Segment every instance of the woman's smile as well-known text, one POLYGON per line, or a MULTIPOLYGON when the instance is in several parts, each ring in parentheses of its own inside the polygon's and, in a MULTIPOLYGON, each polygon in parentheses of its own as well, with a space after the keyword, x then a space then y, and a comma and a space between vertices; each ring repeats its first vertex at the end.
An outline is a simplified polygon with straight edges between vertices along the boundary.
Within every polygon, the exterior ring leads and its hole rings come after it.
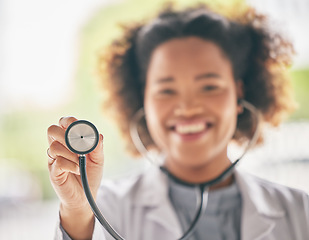
POLYGON ((178 122, 170 127, 169 128, 172 134, 173 134, 177 137, 182 141, 195 141, 200 139, 207 134, 212 127, 213 123, 203 120, 192 120, 194 121, 187 120, 189 121, 184 121, 178 122))

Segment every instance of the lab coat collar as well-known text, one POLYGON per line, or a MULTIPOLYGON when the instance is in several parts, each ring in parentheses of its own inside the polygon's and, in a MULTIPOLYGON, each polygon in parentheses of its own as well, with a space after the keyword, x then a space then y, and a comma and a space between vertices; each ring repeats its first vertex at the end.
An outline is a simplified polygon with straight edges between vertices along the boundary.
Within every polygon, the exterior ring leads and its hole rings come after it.
POLYGON ((172 233, 176 237, 182 236, 182 230, 176 213, 169 199, 168 178, 157 166, 152 166, 145 173, 140 186, 142 194, 138 196, 135 200, 135 207, 146 207, 149 209, 149 213, 147 216, 149 219, 156 222, 172 233))
MULTIPOLYGON (((276 225, 276 222, 285 216, 285 212, 274 199, 271 198, 263 188, 261 183, 262 181, 251 175, 240 171, 235 169, 235 177, 241 193, 242 199, 242 222, 241 233, 242 239, 258 240, 259 239, 268 239, 267 237, 272 231, 276 225)), ((262 184, 266 184, 265 182, 262 184)))
POLYGON ((168 196, 168 180, 166 175, 156 166, 150 166, 143 174, 141 180, 139 184, 139 192, 143 193, 139 195, 137 195, 134 204, 137 208, 139 206, 144 207, 156 207, 162 203, 168 196))
MULTIPOLYGON (((271 233, 275 226, 277 221, 285 216, 285 211, 281 209, 277 202, 268 196, 257 178, 249 174, 236 169, 235 172, 235 178, 240 190, 242 198, 242 224, 241 233, 242 239, 258 240, 263 238, 267 239, 267 235, 271 233)), ((162 226, 177 237, 182 236, 182 230, 175 211, 169 199, 168 188, 168 177, 157 167, 150 167, 142 179, 140 187, 143 194, 137 196, 134 202, 136 207, 146 207, 151 209, 148 217, 162 226)))

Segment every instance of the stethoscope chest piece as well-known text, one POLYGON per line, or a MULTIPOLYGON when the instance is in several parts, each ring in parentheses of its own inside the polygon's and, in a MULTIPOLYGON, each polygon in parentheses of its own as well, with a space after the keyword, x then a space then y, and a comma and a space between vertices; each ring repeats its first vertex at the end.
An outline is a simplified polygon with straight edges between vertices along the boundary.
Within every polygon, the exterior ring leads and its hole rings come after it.
POLYGON ((117 240, 124 240, 112 227, 107 221, 102 214, 99 209, 93 197, 88 183, 86 167, 86 155, 95 149, 98 144, 99 140, 99 134, 95 126, 91 122, 84 120, 79 120, 72 123, 67 129, 65 133, 65 141, 68 148, 73 152, 79 155, 80 176, 82 184, 86 197, 93 212, 95 216, 105 229, 117 240))
POLYGON ((85 120, 79 120, 74 122, 67 128, 67 129, 65 133, 65 139, 67 147, 73 152, 80 155, 84 155, 89 153, 95 149, 99 141, 99 135, 98 131, 94 125, 90 122, 85 120))

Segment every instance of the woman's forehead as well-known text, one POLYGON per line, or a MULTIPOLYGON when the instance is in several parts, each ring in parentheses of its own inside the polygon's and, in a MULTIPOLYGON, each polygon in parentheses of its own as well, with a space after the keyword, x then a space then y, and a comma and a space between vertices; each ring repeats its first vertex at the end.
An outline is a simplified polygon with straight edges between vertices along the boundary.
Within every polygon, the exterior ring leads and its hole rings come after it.
POLYGON ((164 55, 165 57, 169 56, 173 57, 177 56, 181 56, 183 54, 188 54, 197 55, 202 52, 205 57, 209 56, 218 55, 225 56, 223 51, 219 45, 214 42, 210 40, 203 39, 199 37, 195 36, 187 36, 189 37, 174 38, 167 41, 161 44, 154 49, 152 56, 156 54, 159 55, 164 55))
MULTIPOLYGON (((160 72, 176 70, 169 68, 188 68, 195 69, 220 68, 224 68, 224 65, 228 65, 230 68, 230 62, 223 52, 223 50, 216 44, 210 41, 205 40, 197 37, 187 37, 183 38, 176 38, 168 41, 158 46, 153 52, 148 69, 148 73, 158 72, 158 69, 160 72)), ((185 69, 178 69, 183 70, 185 69)))

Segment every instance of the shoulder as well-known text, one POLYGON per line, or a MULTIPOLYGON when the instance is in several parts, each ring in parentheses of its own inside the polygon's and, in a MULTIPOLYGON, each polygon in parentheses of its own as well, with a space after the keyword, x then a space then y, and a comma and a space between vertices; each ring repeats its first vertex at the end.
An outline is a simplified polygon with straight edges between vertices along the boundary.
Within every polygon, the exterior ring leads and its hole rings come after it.
POLYGON ((305 213, 307 219, 309 222, 309 195, 305 192, 298 189, 293 188, 272 182, 247 173, 241 171, 237 171, 236 178, 244 200, 248 202, 249 200, 253 206, 260 212, 267 215, 269 213, 284 213, 294 212, 294 214, 299 213, 302 215, 305 213))
POLYGON ((144 177, 145 173, 141 172, 140 173, 128 176, 122 177, 117 179, 113 179, 103 180, 99 190, 99 194, 103 197, 105 198, 107 197, 111 198, 118 199, 124 198, 129 195, 132 194, 133 191, 139 187, 140 183, 144 177))
POLYGON ((158 195, 164 195, 165 191, 167 191, 167 180, 165 175, 160 171, 158 167, 151 167, 138 173, 130 176, 120 178, 116 180, 107 180, 103 181, 99 191, 98 202, 102 199, 106 201, 110 200, 111 202, 118 201, 125 201, 127 205, 128 203, 132 202, 132 204, 143 204, 145 203, 150 204, 151 202, 158 201, 158 195))
POLYGON ((276 183, 242 171, 238 171, 237 176, 238 174, 238 179, 245 188, 253 188, 256 192, 257 193, 262 193, 265 197, 269 196, 270 197, 276 197, 280 198, 281 197, 286 199, 289 200, 289 199, 308 198, 309 194, 301 190, 276 183))

